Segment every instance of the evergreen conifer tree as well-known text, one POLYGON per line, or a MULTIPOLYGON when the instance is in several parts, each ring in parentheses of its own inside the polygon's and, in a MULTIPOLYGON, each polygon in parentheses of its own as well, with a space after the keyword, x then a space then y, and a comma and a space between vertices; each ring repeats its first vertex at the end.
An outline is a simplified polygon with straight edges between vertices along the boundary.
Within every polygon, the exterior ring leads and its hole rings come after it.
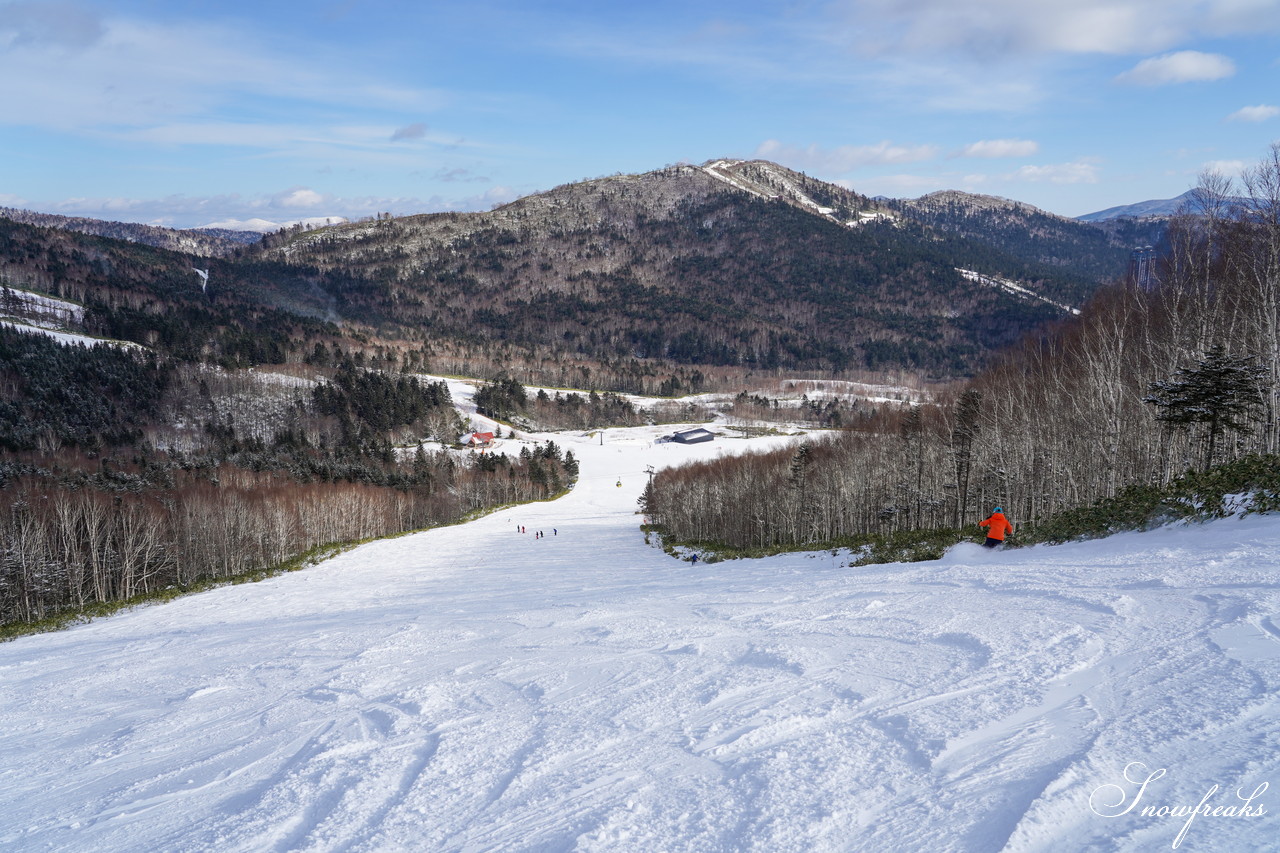
POLYGON ((1223 344, 1216 344, 1192 367, 1178 369, 1173 379, 1154 382, 1148 386, 1149 394, 1143 400, 1158 407, 1157 420, 1176 428, 1189 429, 1196 424, 1206 425, 1204 465, 1206 469, 1212 465, 1220 438, 1227 429, 1250 433, 1263 402, 1263 389, 1266 370, 1251 356, 1229 356, 1223 344))

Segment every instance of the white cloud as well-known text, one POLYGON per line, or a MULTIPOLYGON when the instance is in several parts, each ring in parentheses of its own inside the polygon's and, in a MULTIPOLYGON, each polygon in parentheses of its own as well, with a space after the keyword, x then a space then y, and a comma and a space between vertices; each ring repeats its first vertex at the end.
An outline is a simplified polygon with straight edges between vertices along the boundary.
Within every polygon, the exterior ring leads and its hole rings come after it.
POLYGON ((1235 72, 1234 63, 1225 56, 1190 50, 1185 50, 1143 60, 1131 69, 1115 77, 1118 82, 1149 86, 1217 80, 1232 76, 1235 72))
POLYGON ((1044 182, 1061 185, 1070 184, 1088 184, 1097 183, 1099 170, 1096 164, 1085 160, 1078 160, 1071 163, 1023 166, 1007 176, 1010 181, 1040 183, 1044 182))
POLYGON ((1013 158, 1030 156, 1038 152, 1039 146, 1037 142, 1029 140, 1011 139, 999 139, 995 140, 983 140, 966 145, 957 156, 980 158, 1013 158))
POLYGON ((475 173, 469 169, 458 167, 451 168, 447 167, 441 167, 432 176, 433 180, 444 183, 488 183, 490 178, 475 173))
POLYGON ((253 34, 210 23, 169 23, 113 17, 98 18, 71 4, 55 4, 56 16, 31 11, 41 3, 0 4, 0 124, 31 126, 84 133, 159 128, 188 123, 200 124, 229 106, 244 110, 255 98, 278 99, 329 106, 429 111, 445 102, 440 92, 391 87, 345 70, 331 69, 302 57, 282 55, 279 49, 258 43, 253 34))
POLYGON ((140 129, 106 134, 134 142, 169 146, 198 145, 232 146, 256 148, 285 146, 307 137, 316 135, 317 131, 300 126, 266 123, 198 122, 179 122, 156 125, 140 129))
POLYGON ((928 55, 941 51, 996 58, 1014 54, 1064 53, 1125 55, 1167 50, 1198 36, 1224 36, 1275 31, 1280 27, 1280 7, 1268 0, 1072 0, 968 0, 962 4, 951 0, 837 0, 832 7, 845 23, 839 34, 867 54, 886 55, 906 53, 928 55))
POLYGON ((945 184, 945 178, 906 174, 871 176, 856 181, 843 179, 833 182, 847 189, 870 196, 883 196, 896 198, 922 194, 942 188, 945 184))
POLYGON ((925 109, 952 112, 992 111, 1009 113, 1022 111, 1042 100, 1044 95, 1039 73, 1023 64, 1014 72, 1008 62, 969 62, 941 56, 917 57, 905 55, 880 57, 874 67, 874 77, 861 85, 882 99, 896 101, 895 110, 903 101, 903 93, 908 92, 909 104, 925 109))
POLYGON ((474 196, 467 199, 463 199, 461 203, 467 206, 451 208, 458 210, 477 210, 491 208, 509 203, 519 198, 521 194, 511 187, 498 185, 489 189, 479 196, 474 196))
MULTIPOLYGON (((260 156, 286 159, 291 163, 314 162, 329 170, 337 163, 353 166, 404 169, 414 171, 422 168, 425 155, 421 147, 393 141, 394 129, 388 125, 318 125, 227 122, 178 122, 137 129, 103 132, 97 135, 128 144, 141 143, 164 146, 211 146, 244 148, 260 156)), ((424 130, 421 140, 437 149, 458 149, 483 150, 485 145, 454 136, 424 130)))
POLYGON ((17 208, 22 207, 27 204, 26 200, 16 195, 4 193, 0 193, 0 206, 12 207, 17 208))
POLYGON ((1225 177, 1233 178, 1241 176, 1249 165, 1244 160, 1214 160, 1205 162, 1202 166, 1202 171, 1221 175, 1225 177))
POLYGON ((427 133, 426 124, 420 123, 415 123, 396 129, 390 137, 390 141, 402 141, 423 139, 427 133))
POLYGON ((789 167, 825 174, 841 174, 866 166, 916 162, 931 159, 938 155, 938 147, 933 145, 897 145, 885 140, 874 145, 825 148, 812 144, 804 148, 785 144, 777 140, 767 140, 759 145, 754 154, 758 157, 773 160, 789 167))
POLYGON ((15 46, 34 45, 52 46, 63 49, 83 48, 96 42, 105 32, 101 19, 94 11, 70 2, 12 2, 0 6, 0 45, 7 43, 15 46))
POLYGON ((271 206, 283 209, 314 209, 325 204, 327 200, 323 195, 311 189, 302 187, 292 189, 276 195, 272 200, 271 206))
POLYGON ((1269 105, 1245 106, 1228 116, 1228 120, 1255 122, 1259 122, 1280 116, 1280 107, 1269 105))

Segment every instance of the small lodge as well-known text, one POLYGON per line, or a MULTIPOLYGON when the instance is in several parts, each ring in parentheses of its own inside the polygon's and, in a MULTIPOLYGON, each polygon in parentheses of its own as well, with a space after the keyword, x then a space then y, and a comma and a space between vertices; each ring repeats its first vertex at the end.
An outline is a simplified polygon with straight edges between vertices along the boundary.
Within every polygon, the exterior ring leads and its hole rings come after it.
POLYGON ((676 432, 670 436, 669 440, 677 443, 690 444, 714 441, 715 433, 701 427, 676 432))
POLYGON ((492 446, 495 436, 493 432, 474 432, 459 437, 459 443, 465 447, 476 448, 486 448, 492 446))

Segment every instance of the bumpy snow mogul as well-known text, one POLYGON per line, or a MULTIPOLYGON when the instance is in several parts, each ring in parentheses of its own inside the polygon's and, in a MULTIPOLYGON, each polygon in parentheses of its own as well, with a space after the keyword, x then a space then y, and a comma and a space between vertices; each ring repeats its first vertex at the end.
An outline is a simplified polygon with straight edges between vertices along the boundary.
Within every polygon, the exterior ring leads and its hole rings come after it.
MULTIPOLYGON (((0 730, 5 731, 0 848, 114 851, 399 850, 768 851, 1091 850, 1149 851, 1168 847, 1177 829, 1171 818, 1143 817, 1142 807, 1198 803, 1211 784, 1231 785, 1204 805, 1216 806, 1280 776, 1280 752, 1270 748, 1280 714, 1280 601, 1273 568, 1280 563, 1280 519, 1263 515, 972 559, 954 552, 939 562, 859 567, 798 554, 734 561, 725 571, 701 572, 644 544, 635 513, 641 479, 616 488, 616 465, 633 472, 724 452, 722 444, 654 444, 661 427, 612 430, 606 447, 585 436, 555 435, 582 463, 579 486, 560 500, 520 508, 528 531, 574 525, 555 548, 513 532, 509 514, 363 546, 320 565, 261 583, 226 587, 64 631, 0 644, 0 730), (1170 772, 1128 813, 1105 819, 1088 811, 1089 794, 1137 759, 1170 772)), ((1275 850, 1275 820, 1198 816, 1186 838, 1200 850, 1275 850)), ((733 442, 746 451, 790 447, 793 439, 770 437, 733 442)))

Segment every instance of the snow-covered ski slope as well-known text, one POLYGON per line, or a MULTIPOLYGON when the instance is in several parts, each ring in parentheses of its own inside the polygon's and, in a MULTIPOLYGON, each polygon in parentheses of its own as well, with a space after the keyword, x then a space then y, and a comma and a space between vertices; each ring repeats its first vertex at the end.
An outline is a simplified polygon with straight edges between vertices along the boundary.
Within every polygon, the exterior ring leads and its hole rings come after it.
POLYGON ((1058 547, 992 553, 962 545, 941 562, 849 568, 828 552, 690 565, 645 544, 634 509, 647 467, 751 446, 727 440, 689 447, 651 443, 655 430, 609 430, 604 438, 555 436, 582 459, 583 482, 562 500, 498 513, 469 524, 371 544, 305 571, 146 608, 67 631, 0 644, 0 849, 26 851, 983 851, 1170 850, 1187 822, 1168 811, 1207 803, 1180 840, 1180 851, 1280 850, 1280 519, 1256 516, 1058 547))

